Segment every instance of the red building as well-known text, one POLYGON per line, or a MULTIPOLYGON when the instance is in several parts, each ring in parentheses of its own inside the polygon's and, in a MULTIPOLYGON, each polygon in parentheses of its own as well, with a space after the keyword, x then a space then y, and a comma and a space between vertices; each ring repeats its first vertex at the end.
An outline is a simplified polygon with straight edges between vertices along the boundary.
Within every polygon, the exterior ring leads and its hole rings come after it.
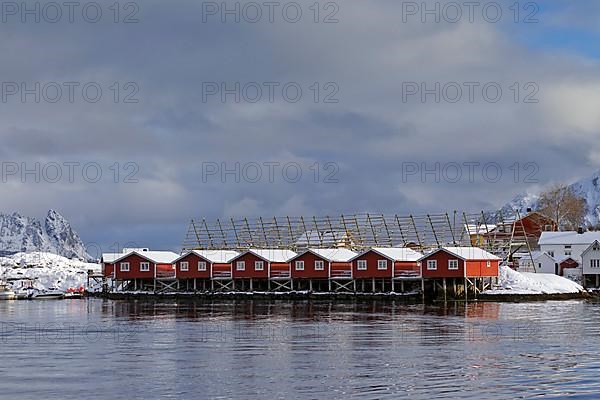
POLYGON ((343 248, 322 249, 310 248, 305 251, 294 258, 290 260, 291 272, 292 279, 315 279, 342 278, 352 278, 352 266, 351 259, 358 254, 350 250, 343 248))
POLYGON ((290 267, 289 260, 297 255, 295 252, 289 250, 271 249, 249 249, 233 258, 231 261, 232 275, 233 279, 259 279, 280 278, 290 278, 290 267))
POLYGON ((426 279, 431 278, 468 278, 491 277, 498 277, 500 258, 477 247, 443 247, 423 256, 419 259, 422 277, 426 279))
POLYGON ((352 276, 356 279, 387 278, 400 278, 405 277, 416 278, 420 277, 420 270, 418 260, 424 255, 409 248, 397 247, 399 248, 372 248, 356 256, 351 260, 352 264, 352 276))
POLYGON ((212 279, 214 274, 216 278, 231 278, 231 261, 239 255, 237 251, 223 250, 192 250, 182 255, 174 260, 175 268, 175 277, 180 280, 195 279, 212 279))
POLYGON ((168 251, 150 251, 146 249, 137 249, 124 254, 119 258, 115 259, 113 263, 114 266, 113 277, 118 280, 149 279, 153 279, 159 277, 163 277, 174 276, 173 261, 178 258, 178 254, 168 251))

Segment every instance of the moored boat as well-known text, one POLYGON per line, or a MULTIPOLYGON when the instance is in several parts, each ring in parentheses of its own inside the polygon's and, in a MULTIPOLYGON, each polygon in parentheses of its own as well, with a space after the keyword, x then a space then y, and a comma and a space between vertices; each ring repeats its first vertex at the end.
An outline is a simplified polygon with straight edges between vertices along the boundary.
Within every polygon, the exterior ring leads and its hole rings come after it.
POLYGON ((16 298, 15 292, 6 284, 4 283, 0 283, 0 300, 12 300, 16 298))
POLYGON ((31 298, 37 300, 56 299, 60 299, 64 298, 65 294, 66 293, 56 288, 50 288, 44 290, 38 291, 33 294, 31 298))

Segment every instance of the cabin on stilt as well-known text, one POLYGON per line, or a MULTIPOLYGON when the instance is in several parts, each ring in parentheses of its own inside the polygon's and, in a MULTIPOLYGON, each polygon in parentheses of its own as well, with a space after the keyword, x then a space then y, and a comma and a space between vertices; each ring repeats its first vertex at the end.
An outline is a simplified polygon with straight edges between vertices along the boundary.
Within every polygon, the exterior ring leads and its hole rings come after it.
POLYGON ((232 267, 233 287, 234 290, 250 291, 257 290, 271 290, 273 285, 277 289, 281 289, 292 290, 291 283, 291 277, 289 260, 298 255, 291 250, 273 249, 256 249, 252 248, 241 253, 231 260, 232 267))
POLYGON ((218 289, 229 288, 232 278, 231 261, 239 255, 238 251, 226 250, 191 250, 182 255, 174 261, 175 267, 175 275, 178 288, 188 291, 199 291, 214 290, 216 285, 218 289))

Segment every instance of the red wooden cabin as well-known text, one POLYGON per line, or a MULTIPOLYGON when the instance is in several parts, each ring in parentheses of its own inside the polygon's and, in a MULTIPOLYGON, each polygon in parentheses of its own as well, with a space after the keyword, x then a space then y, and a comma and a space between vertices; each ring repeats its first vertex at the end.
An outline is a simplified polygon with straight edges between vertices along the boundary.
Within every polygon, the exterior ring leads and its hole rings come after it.
POLYGON ((289 260, 297 255, 295 252, 289 250, 271 249, 249 249, 231 260, 232 275, 233 279, 258 279, 281 278, 290 278, 290 267, 289 260))
POLYGON ((214 277, 218 279, 232 277, 231 270, 231 261, 240 254, 236 251, 224 250, 192 250, 182 255, 174 261, 175 267, 175 276, 179 279, 210 279, 214 277))
POLYGON ((135 250, 124 254, 119 258, 114 261, 114 278, 119 280, 140 279, 152 279, 156 277, 161 277, 174 276, 173 261, 179 257, 176 253, 168 251, 159 251, 135 250))
POLYGON ((431 253, 425 255, 419 259, 422 277, 425 278, 464 278, 497 277, 499 273, 499 266, 500 258, 477 247, 444 247, 438 249, 431 253))
POLYGON ((316 279, 339 278, 352 278, 352 266, 351 259, 357 255, 355 252, 344 248, 337 248, 325 249, 309 248, 294 258, 290 260, 291 271, 293 279, 316 279))
POLYGON ((352 260, 352 274, 355 279, 381 278, 420 277, 420 269, 417 261, 424 255, 409 248, 398 247, 396 248, 372 248, 356 256, 352 260))

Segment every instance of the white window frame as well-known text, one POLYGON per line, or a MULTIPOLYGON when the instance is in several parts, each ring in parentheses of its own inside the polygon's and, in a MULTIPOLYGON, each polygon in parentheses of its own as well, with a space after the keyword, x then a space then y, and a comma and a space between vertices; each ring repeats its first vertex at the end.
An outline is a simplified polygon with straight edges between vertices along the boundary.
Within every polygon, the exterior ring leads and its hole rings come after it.
POLYGON ((236 271, 245 271, 245 261, 237 261, 236 264, 236 271))
POLYGON ((458 259, 449 259, 448 262, 448 270, 458 270, 459 268, 459 266, 458 259), (453 266, 454 265, 456 266, 453 266))
POLYGON ((298 271, 304 271, 304 266, 305 268, 304 261, 302 260, 298 260, 296 261, 295 262, 295 270, 298 271))
POLYGON ((150 263, 148 262, 140 262, 140 272, 149 272, 150 270, 150 263))
POLYGON ((437 260, 427 260, 427 270, 428 270, 432 271, 437 270, 437 260))
POLYGON ((120 265, 120 272, 129 272, 130 270, 130 263, 128 262, 121 262, 120 265))
POLYGON ((255 271, 264 271, 264 261, 255 261, 254 263, 254 267, 255 271))
POLYGON ((572 255, 572 251, 570 250, 565 250, 564 253, 565 256, 570 256, 572 255))
POLYGON ((207 269, 207 262, 205 261, 199 261, 198 264, 198 271, 206 271, 207 269))
POLYGON ((183 271, 189 271, 189 262, 187 261, 183 261, 181 262, 180 263, 180 270, 183 271))
MULTIPOLYGON (((486 267, 491 267, 491 261, 487 260, 489 261, 486 261, 486 267)), ((539 264, 540 266, 541 268, 541 263, 539 264)))
POLYGON ((591 259, 590 262, 590 268, 600 268, 600 259, 591 259))
POLYGON ((380 270, 387 270, 388 268, 388 260, 386 259, 379 259, 377 263, 377 269, 380 270), (385 263, 384 267, 382 267, 381 263, 385 263))
POLYGON ((367 270, 368 267, 367 260, 357 260, 357 270, 361 270, 362 271, 367 270))
POLYGON ((325 264, 323 260, 315 260, 314 267, 315 270, 318 271, 323 271, 325 268, 325 264))

